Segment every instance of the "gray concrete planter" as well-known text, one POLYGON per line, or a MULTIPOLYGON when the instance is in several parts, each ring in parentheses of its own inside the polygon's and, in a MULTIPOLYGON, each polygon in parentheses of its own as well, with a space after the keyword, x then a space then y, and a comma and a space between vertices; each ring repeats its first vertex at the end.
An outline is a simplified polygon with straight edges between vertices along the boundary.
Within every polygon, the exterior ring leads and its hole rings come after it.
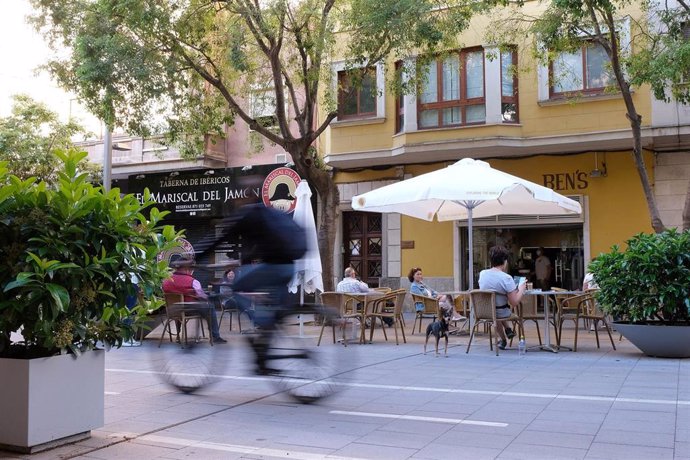
POLYGON ((92 429, 104 426, 104 369, 105 359, 103 351, 90 351, 76 359, 71 355, 63 355, 46 358, 28 359, 12 359, 0 358, 0 375, 2 379, 2 388, 0 392, 0 448, 27 453, 36 452, 89 437, 92 429))
POLYGON ((661 323, 653 324, 632 324, 628 322, 614 322, 616 330, 648 356, 668 358, 690 358, 690 326, 676 326, 662 325, 661 323))

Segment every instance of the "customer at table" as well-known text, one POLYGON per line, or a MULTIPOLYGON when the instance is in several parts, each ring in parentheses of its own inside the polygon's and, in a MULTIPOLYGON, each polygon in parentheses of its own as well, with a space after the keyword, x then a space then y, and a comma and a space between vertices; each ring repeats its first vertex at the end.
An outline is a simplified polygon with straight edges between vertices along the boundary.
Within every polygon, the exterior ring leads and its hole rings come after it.
POLYGON ((369 288, 366 282, 361 281, 356 278, 357 274, 354 268, 348 266, 344 271, 344 278, 337 284, 336 291, 343 293, 364 293, 375 292, 375 290, 369 288))
MULTIPOLYGON (((417 267, 418 268, 412 268, 408 274, 408 280, 411 282, 410 291, 413 294, 421 295, 426 297, 430 297, 440 301, 442 296, 434 290, 426 286, 423 281, 423 274, 421 268, 417 267)), ((424 311, 424 306, 422 302, 416 302, 415 307, 416 311, 424 311)))
POLYGON ((512 339, 515 335, 514 331, 507 325, 505 320, 501 321, 500 318, 507 318, 511 316, 511 311, 510 306, 516 307, 521 300, 526 286, 524 282, 517 286, 512 276, 508 275, 508 262, 510 254, 507 249, 501 246, 495 246, 489 249, 489 257, 491 262, 492 268, 481 271, 479 277, 479 288, 483 290, 488 290, 496 292, 496 304, 497 332, 501 340, 499 346, 500 349, 505 349, 507 343, 507 339, 512 339))
MULTIPOLYGON (((188 310, 201 315, 207 318, 211 331, 214 343, 226 343, 227 341, 220 336, 217 318, 212 304, 208 302, 208 296, 203 290, 199 281, 193 277, 193 270, 194 261, 189 258, 181 258, 169 264, 176 269, 171 277, 165 280, 162 285, 162 292, 182 294, 184 302, 196 302, 201 301, 197 306, 191 307, 188 310)), ((181 325, 176 323, 179 331, 181 325)))

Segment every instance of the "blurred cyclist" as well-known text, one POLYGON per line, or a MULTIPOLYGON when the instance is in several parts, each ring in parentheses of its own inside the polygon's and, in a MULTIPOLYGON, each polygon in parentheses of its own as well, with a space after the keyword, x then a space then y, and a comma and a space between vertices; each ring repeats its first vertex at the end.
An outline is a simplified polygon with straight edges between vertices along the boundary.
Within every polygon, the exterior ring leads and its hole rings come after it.
POLYGON ((259 308, 254 311, 254 321, 260 333, 252 342, 257 359, 258 371, 262 373, 271 372, 265 366, 264 357, 271 331, 274 326, 277 312, 287 306, 287 286, 294 274, 294 261, 302 257, 307 251, 305 231, 293 221, 292 216, 259 203, 242 206, 231 216, 223 220, 217 228, 216 237, 210 240, 203 241, 194 246, 202 253, 207 253, 226 240, 239 237, 241 241, 241 253, 242 265, 237 269, 233 287, 239 307, 247 312, 252 310, 252 300, 241 293, 266 292, 271 298, 268 306, 262 301, 259 308))

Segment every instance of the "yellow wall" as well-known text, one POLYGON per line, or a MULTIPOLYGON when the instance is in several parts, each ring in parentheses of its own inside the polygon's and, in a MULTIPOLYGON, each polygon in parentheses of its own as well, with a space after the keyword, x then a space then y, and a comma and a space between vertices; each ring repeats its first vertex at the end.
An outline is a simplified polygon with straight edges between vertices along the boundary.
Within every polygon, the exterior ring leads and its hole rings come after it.
POLYGON ((412 267, 422 267, 425 277, 453 277, 453 230, 454 226, 452 222, 429 222, 419 219, 403 216, 401 224, 402 228, 401 240, 406 241, 414 240, 415 249, 402 249, 401 261, 402 265, 401 270, 402 276, 406 276, 412 267))

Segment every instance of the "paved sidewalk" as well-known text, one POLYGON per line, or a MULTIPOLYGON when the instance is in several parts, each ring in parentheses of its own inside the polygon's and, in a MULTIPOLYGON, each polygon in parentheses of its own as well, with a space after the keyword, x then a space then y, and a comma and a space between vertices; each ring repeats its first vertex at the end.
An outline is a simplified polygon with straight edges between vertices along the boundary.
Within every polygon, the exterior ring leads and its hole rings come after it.
MULTIPOLYGON (((614 335, 618 349, 614 352, 606 334, 598 351, 593 333, 581 333, 578 353, 529 352, 521 358, 515 349, 503 351, 499 357, 490 352, 486 335, 476 338, 469 355, 465 353, 468 336, 452 336, 448 359, 422 353, 423 336, 408 336, 408 343, 396 346, 391 328, 387 343, 378 331, 373 344, 338 346, 343 356, 356 357, 356 365, 344 383, 345 391, 319 405, 297 405, 274 389, 266 379, 249 374, 248 351, 232 333, 228 344, 214 346, 218 358, 227 363, 219 382, 195 395, 178 394, 160 381, 156 374, 162 355, 175 347, 167 342, 158 350, 156 340, 147 339, 142 347, 116 349, 106 354, 106 393, 105 426, 93 432, 89 440, 34 455, 18 455, 0 451, 0 458, 17 459, 81 458, 86 459, 200 459, 279 458, 302 459, 554 459, 558 458, 599 459, 690 459, 690 361, 645 358, 634 346, 614 335)), ((572 343, 573 329, 565 332, 564 344, 572 343)), ((534 345, 537 338, 528 335, 528 345, 534 345)), ((315 329, 307 327, 307 334, 315 334, 315 329)))

